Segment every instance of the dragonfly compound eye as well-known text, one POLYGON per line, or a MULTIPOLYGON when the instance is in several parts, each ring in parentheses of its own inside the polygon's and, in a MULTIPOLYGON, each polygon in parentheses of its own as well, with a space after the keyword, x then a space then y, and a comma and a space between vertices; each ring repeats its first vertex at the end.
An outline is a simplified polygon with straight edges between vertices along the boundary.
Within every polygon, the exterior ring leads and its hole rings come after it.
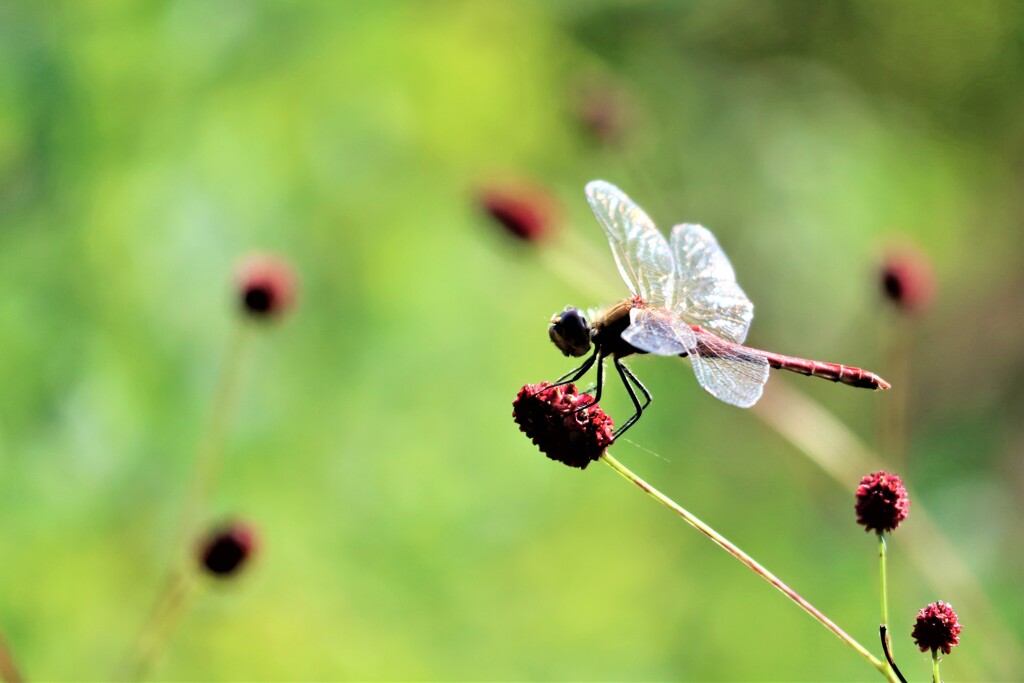
POLYGON ((549 335, 553 343, 567 356, 573 356, 577 357, 585 355, 590 351, 591 345, 590 327, 583 315, 578 309, 568 308, 563 312, 554 316, 549 331, 549 335))

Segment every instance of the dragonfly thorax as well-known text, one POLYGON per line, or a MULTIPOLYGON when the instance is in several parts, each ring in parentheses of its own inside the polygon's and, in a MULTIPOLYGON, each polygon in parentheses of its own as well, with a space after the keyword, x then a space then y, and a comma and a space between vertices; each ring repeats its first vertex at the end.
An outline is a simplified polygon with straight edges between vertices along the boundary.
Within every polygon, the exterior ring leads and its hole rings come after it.
POLYGON ((635 308, 641 308, 645 306, 644 301, 638 297, 633 297, 621 301, 605 310, 598 315, 592 317, 591 336, 593 344, 600 347, 603 356, 611 355, 619 358, 644 352, 628 343, 623 337, 623 332, 631 325, 631 311, 635 308))
POLYGON ((563 312, 557 313, 552 317, 549 329, 549 335, 553 343, 562 351, 564 355, 578 357, 586 355, 591 349, 592 330, 582 312, 572 307, 567 307, 563 312))

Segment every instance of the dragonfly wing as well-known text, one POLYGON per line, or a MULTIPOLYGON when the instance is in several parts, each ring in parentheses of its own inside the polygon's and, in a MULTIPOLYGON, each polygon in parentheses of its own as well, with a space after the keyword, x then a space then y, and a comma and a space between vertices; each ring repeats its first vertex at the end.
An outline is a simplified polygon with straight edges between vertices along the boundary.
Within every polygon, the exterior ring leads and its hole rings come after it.
POLYGON ((630 312, 631 325, 622 332, 621 337, 630 344, 640 350, 657 355, 670 356, 692 352, 697 345, 696 335, 690 327, 676 315, 665 309, 643 308, 633 308, 630 312))
POLYGON ((621 275, 633 294, 638 295, 651 305, 671 308, 676 288, 675 282, 676 272, 674 261, 668 242, 645 212, 617 187, 604 181, 596 180, 587 184, 585 190, 588 201, 594 213, 605 232, 621 275))
POLYGON ((685 224, 674 226, 671 237, 671 248, 677 267, 675 302, 675 310, 694 323, 702 326, 730 341, 741 343, 745 340, 753 315, 753 305, 736 282, 735 273, 727 257, 710 231, 700 225, 685 224))
POLYGON ((722 401, 741 408, 746 408, 755 404, 760 398, 769 374, 769 365, 766 359, 752 350, 742 346, 724 341, 710 334, 699 334, 697 345, 690 355, 691 363, 698 382, 709 393, 722 401))

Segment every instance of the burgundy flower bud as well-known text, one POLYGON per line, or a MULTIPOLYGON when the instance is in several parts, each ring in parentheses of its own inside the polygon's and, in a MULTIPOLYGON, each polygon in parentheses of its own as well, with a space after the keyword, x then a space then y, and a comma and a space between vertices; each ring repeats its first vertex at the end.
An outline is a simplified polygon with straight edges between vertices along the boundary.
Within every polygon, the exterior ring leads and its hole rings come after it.
POLYGON ((478 201, 483 211, 509 234, 516 238, 528 242, 535 242, 546 238, 553 229, 555 223, 556 203, 552 197, 538 189, 519 186, 488 187, 479 193, 478 201))
POLYGON ((950 604, 940 601, 930 604, 919 612, 911 635, 921 652, 941 650, 945 654, 949 654, 952 647, 959 645, 959 635, 962 630, 957 615, 950 604))
POLYGON ((894 530, 907 517, 910 504, 907 492, 899 476, 882 471, 862 477, 857 489, 855 509, 858 523, 864 526, 867 531, 875 531, 879 534, 894 530))
POLYGON ((215 529, 202 540, 199 547, 199 561, 204 570, 211 575, 220 578, 226 578, 235 575, 250 561, 258 546, 258 537, 253 527, 244 523, 236 522, 215 529))
POLYGON ((927 258, 918 250, 905 247, 889 253, 883 261, 880 275, 883 294, 896 308, 908 313, 922 313, 930 307, 934 299, 936 287, 934 272, 927 258))
POLYGON ((549 458, 583 470, 593 461, 598 459, 614 439, 612 420, 599 406, 593 403, 593 397, 578 393, 576 387, 571 384, 553 387, 546 383, 523 386, 513 403, 513 417, 520 428, 539 448, 549 458), (587 406, 581 410, 576 410, 582 406, 587 406))
POLYGON ((294 306, 297 286, 296 276, 289 263, 278 257, 266 254, 254 254, 244 258, 238 266, 236 274, 236 286, 241 308, 250 317, 261 319, 278 317, 294 306))

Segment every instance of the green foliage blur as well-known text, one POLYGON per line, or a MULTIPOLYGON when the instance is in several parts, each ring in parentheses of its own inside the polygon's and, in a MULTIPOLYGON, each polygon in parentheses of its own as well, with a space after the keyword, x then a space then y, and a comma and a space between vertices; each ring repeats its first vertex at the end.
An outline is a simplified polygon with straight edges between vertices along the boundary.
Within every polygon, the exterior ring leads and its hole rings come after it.
MULTIPOLYGON (((626 293, 581 188, 594 177, 619 184, 666 230, 675 222, 700 222, 714 230, 756 306, 751 346, 869 368, 901 385, 884 395, 790 375, 770 379, 801 390, 843 421, 909 483, 917 504, 931 512, 993 603, 1012 643, 1024 636, 1024 420, 1024 238, 1024 8, 1016 2, 398 2, 116 1, 38 3, 0 4, 0 631, 29 680, 106 680, 127 651, 157 591, 237 313, 231 273, 250 251, 271 251, 292 260, 302 282, 297 310, 259 333, 206 521, 243 517, 261 530, 261 552, 244 576, 206 588, 185 614, 147 675, 158 680, 882 680, 868 664, 761 580, 598 463, 582 473, 546 460, 511 422, 511 401, 522 384, 555 379, 573 366, 547 340, 547 321, 561 307, 609 304, 626 293), (480 189, 508 183, 545 188, 561 205, 548 239, 533 245, 510 238, 480 210, 480 189), (930 310, 904 316, 882 299, 878 269, 887 251, 907 244, 931 260, 938 288, 930 310), (902 396, 906 406, 906 453, 887 452, 879 429, 902 396)), ((642 357, 630 364, 656 396, 651 408, 614 454, 760 560, 879 656, 876 541, 853 522, 853 480, 841 487, 751 413, 719 403, 699 389, 686 362, 642 357)), ((901 548, 899 529, 890 541, 890 609, 897 661, 911 679, 926 680, 931 662, 908 638, 917 609, 942 598, 960 610, 963 644, 942 662, 945 680, 1013 678, 1014 656, 988 658, 968 605, 926 583, 901 548)), ((621 423, 632 408, 614 381, 602 405, 621 423)))

